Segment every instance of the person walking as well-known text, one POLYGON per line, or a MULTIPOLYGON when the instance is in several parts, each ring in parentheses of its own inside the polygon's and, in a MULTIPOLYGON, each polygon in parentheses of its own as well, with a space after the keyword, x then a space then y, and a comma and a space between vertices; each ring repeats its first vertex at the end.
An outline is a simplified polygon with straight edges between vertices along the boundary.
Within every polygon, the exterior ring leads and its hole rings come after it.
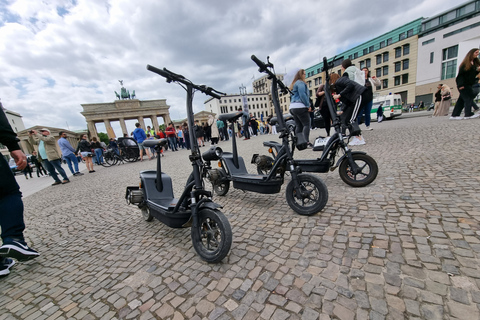
POLYGON ((472 48, 467 54, 460 65, 457 77, 456 78, 456 84, 460 94, 450 118, 452 120, 471 119, 479 117, 480 114, 474 114, 471 109, 475 104, 474 99, 476 95, 473 90, 473 85, 478 83, 477 73, 480 72, 480 61, 478 58, 480 51, 476 48, 472 48), (464 118, 460 116, 463 109, 465 109, 465 116, 464 118))
POLYGON ((81 157, 85 160, 85 163, 88 171, 91 173, 96 172, 93 168, 93 160, 92 162, 93 155, 91 151, 92 149, 90 142, 87 140, 87 136, 88 135, 84 134, 79 142, 77 148, 75 152, 76 153, 80 152, 81 157))
POLYGON ((101 165, 103 162, 103 150, 102 146, 98 140, 97 141, 97 137, 92 137, 91 147, 94 151, 95 155, 95 162, 97 165, 101 165))
POLYGON ((219 138, 219 131, 217 127, 217 123, 215 119, 214 119, 212 115, 209 115, 208 118, 208 126, 210 127, 211 137, 211 145, 213 145, 218 144, 219 138))
POLYGON ((295 134, 302 133, 304 137, 307 142, 307 147, 313 148, 313 145, 309 142, 310 126, 310 118, 309 113, 310 109, 309 94, 308 88, 305 81, 306 73, 304 69, 299 69, 296 73, 289 87, 292 93, 291 96, 291 100, 289 109, 294 119, 296 125, 295 134))
POLYGON ((197 142, 199 147, 204 146, 204 133, 203 126, 200 125, 198 120, 195 120, 194 129, 195 135, 197 139, 197 142))
POLYGON ((40 175, 45 176, 47 175, 47 173, 45 169, 42 165, 41 162, 41 158, 38 156, 36 151, 33 151, 31 156, 30 158, 31 162, 35 165, 36 169, 37 177, 40 177, 40 175))
POLYGON ((441 99, 440 103, 435 111, 433 116, 448 116, 450 107, 451 107, 451 90, 448 85, 444 84, 445 85, 442 85, 441 95, 441 99))
POLYGON ((150 155, 149 149, 144 147, 143 142, 147 139, 146 135, 144 131, 141 127, 140 123, 137 122, 135 125, 136 127, 132 134, 133 137, 136 141, 138 145, 139 149, 140 162, 141 161, 143 161, 143 151, 145 151, 147 155, 150 160, 152 159, 150 155))
POLYGON ((63 157, 66 161, 70 171, 71 171, 74 176, 79 176, 84 174, 80 172, 79 171, 78 160, 76 155, 75 154, 75 150, 67 139, 67 133, 64 131, 60 131, 59 134, 60 138, 57 142, 59 146, 62 153, 63 157), (73 167, 72 165, 73 162, 73 167))
POLYGON ((190 139, 190 135, 187 122, 184 122, 183 125, 183 133, 185 145, 187 150, 190 150, 191 148, 190 139))
MULTIPOLYGON (((38 257, 39 253, 27 245, 23 233, 25 229, 24 214, 24 207, 19 186, 5 158, 1 155, 0 160, 0 224, 2 244, 0 247, 0 276, 5 276, 10 274, 10 270, 15 264, 15 259, 19 261, 26 261, 38 257)), ((18 144, 19 140, 11 127, 0 102, 0 143, 7 147, 19 170, 23 170, 28 165, 26 156, 21 150, 18 144)))
POLYGON ((29 159, 27 157, 27 166, 22 171, 22 172, 27 180, 28 180, 28 176, 30 176, 30 178, 33 178, 32 173, 32 168, 31 168, 29 159))
POLYGON ((61 165, 61 157, 57 150, 55 137, 50 135, 50 129, 44 128, 39 130, 39 133, 35 130, 31 130, 29 133, 29 142, 33 145, 38 145, 38 151, 43 160, 44 163, 47 170, 54 180, 55 182, 51 185, 56 185, 69 183, 70 181, 61 165), (63 180, 62 181, 58 178, 58 174, 62 175, 63 180))
POLYGON ((440 84, 437 86, 437 90, 434 96, 435 97, 434 106, 434 111, 432 116, 438 116, 438 108, 442 100, 441 89, 442 91, 443 84, 440 84))
POLYGON ((166 129, 165 132, 172 151, 178 151, 177 138, 176 130, 175 129, 173 123, 170 123, 166 129))

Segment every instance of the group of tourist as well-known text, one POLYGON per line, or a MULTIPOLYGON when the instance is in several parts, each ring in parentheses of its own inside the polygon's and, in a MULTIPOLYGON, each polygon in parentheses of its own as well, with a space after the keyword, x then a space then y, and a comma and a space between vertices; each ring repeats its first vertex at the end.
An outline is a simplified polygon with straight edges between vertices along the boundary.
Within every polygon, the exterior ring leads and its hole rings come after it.
MULTIPOLYGON (((380 82, 375 76, 371 77, 368 68, 362 68, 364 76, 364 81, 359 80, 358 73, 359 69, 354 66, 349 58, 342 62, 342 76, 335 73, 330 75, 330 87, 334 98, 337 102, 341 102, 341 109, 337 112, 342 122, 342 133, 345 134, 347 127, 354 136, 349 145, 365 145, 365 140, 360 133, 359 127, 354 124, 360 124, 360 119, 364 114, 366 130, 372 130, 370 126, 373 97, 373 93, 380 82)), ((325 128, 327 135, 327 140, 330 136, 332 118, 324 97, 324 86, 320 85, 316 92, 317 100, 313 106, 309 98, 309 91, 305 80, 306 74, 303 68, 296 72, 293 80, 290 84, 291 95, 290 112, 294 118, 296 126, 296 134, 302 133, 308 143, 307 147, 312 148, 310 141, 310 129, 314 127, 310 115, 315 107, 319 108, 325 123, 325 128)), ((471 119, 480 117, 480 113, 474 113, 480 109, 473 100, 479 93, 479 84, 480 70, 479 49, 475 48, 469 51, 460 65, 458 74, 456 78, 456 84, 460 94, 450 118, 454 120, 461 119, 471 119), (459 116, 464 109, 465 117, 459 116)), ((451 104, 452 91, 446 84, 439 84, 435 97, 435 108, 433 116, 444 116, 448 115, 451 104)), ((380 111, 377 115, 380 120, 383 115, 380 111)))

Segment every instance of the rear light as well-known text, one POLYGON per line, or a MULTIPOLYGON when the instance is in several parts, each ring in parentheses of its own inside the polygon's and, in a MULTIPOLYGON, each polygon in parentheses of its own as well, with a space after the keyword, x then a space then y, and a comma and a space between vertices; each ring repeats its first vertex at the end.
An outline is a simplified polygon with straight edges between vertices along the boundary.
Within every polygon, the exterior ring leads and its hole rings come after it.
POLYGON ((218 166, 221 167, 222 167, 222 165, 221 161, 218 161, 218 166))
POLYGON ((394 108, 392 107, 391 109, 391 113, 393 113, 394 112, 394 108))

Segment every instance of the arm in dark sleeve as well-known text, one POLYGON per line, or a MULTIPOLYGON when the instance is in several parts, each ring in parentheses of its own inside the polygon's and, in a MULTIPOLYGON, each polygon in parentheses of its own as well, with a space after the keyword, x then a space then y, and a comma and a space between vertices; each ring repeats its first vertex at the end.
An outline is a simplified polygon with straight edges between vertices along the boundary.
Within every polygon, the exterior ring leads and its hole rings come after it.
POLYGON ((19 139, 18 139, 16 134, 15 133, 12 129, 4 112, 2 108, 0 106, 0 143, 4 144, 8 149, 10 152, 16 150, 20 150, 20 148, 18 144, 19 139))
POLYGON ((340 81, 340 84, 345 88, 339 93, 338 93, 341 97, 346 99, 349 100, 351 99, 347 98, 352 92, 354 92, 355 87, 354 82, 345 77, 342 77, 336 82, 340 81))

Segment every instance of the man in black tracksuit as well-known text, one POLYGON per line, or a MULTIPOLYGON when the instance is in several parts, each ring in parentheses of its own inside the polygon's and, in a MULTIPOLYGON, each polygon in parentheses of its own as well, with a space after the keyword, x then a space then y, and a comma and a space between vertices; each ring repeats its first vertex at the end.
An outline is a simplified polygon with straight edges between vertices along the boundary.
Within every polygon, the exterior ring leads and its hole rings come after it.
MULTIPOLYGON (((9 269, 16 263, 10 258, 14 258, 20 261, 28 260, 39 256, 38 252, 28 247, 25 241, 23 234, 25 227, 23 215, 24 207, 19 186, 5 158, 0 155, 0 218, 1 236, 3 244, 0 248, 0 276, 4 276, 10 274, 9 269)), ((11 127, 0 103, 0 142, 7 147, 19 170, 23 170, 27 164, 27 160, 25 155, 20 149, 18 142, 19 140, 11 127)))

